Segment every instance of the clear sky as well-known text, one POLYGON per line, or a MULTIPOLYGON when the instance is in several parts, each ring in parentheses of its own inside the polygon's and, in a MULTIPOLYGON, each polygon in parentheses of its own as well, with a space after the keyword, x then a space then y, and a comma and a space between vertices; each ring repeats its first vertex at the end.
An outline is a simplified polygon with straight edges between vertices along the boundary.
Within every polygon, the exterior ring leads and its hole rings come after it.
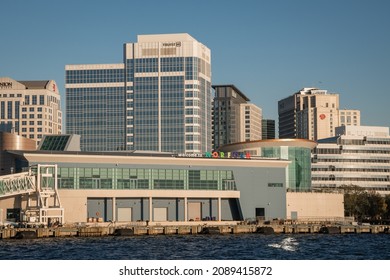
POLYGON ((277 101, 294 93, 305 87, 316 87, 340 94, 340 108, 361 109, 362 125, 390 126, 390 92, 388 84, 390 80, 390 1, 382 0, 359 1, 355 0, 247 0, 235 1, 199 0, 195 1, 173 0, 154 0, 142 1, 120 0, 103 1, 69 0, 37 0, 33 1, 7 0, 1 2, 0 69, 0 77, 8 77, 18 80, 56 80, 65 104, 64 69, 66 64, 85 64, 122 63, 122 43, 135 42, 139 34, 187 33, 210 48, 212 53, 212 84, 233 84, 248 96, 252 102, 262 108, 264 118, 277 119, 277 101))

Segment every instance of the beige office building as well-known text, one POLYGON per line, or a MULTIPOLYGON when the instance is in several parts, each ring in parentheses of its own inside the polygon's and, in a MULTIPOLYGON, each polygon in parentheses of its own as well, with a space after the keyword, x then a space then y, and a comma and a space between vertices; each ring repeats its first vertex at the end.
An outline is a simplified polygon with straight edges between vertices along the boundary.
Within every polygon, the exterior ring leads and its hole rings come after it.
POLYGON ((234 85, 213 85, 215 95, 213 102, 213 148, 216 149, 224 145, 240 142, 259 140, 261 140, 262 112, 261 108, 251 103, 249 98, 234 85))
POLYGON ((262 109, 257 106, 253 104, 247 103, 249 104, 240 104, 240 137, 238 142, 253 141, 262 139, 262 109))
MULTIPOLYGON (((279 138, 299 138, 312 140, 317 141, 315 140, 331 137, 335 135, 335 128, 340 126, 340 120, 342 119, 346 122, 346 118, 340 118, 341 113, 346 115, 355 112, 355 116, 357 116, 359 111, 355 110, 339 110, 339 94, 333 93, 329 93, 325 90, 314 88, 303 88, 303 89, 288 97, 283 99, 278 102, 279 123, 279 138)), ((356 123, 360 123, 360 112, 359 114, 359 118, 356 118, 356 123)))
POLYGON ((17 81, 7 77, 0 77, 0 131, 13 133, 39 142, 45 134, 61 134, 62 128, 62 115, 60 101, 60 94, 55 80, 33 81, 17 81))
POLYGON ((342 126, 359 126, 361 125, 361 121, 360 110, 354 110, 340 109, 339 112, 339 125, 342 126))

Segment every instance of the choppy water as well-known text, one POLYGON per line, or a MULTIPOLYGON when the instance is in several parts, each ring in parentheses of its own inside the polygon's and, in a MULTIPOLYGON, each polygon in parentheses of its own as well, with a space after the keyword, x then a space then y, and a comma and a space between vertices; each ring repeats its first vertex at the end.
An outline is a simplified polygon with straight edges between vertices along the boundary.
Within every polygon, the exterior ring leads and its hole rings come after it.
POLYGON ((223 260, 235 259, 250 260, 262 259, 276 260, 390 260, 390 234, 352 234, 330 235, 311 234, 277 235, 245 234, 241 235, 168 235, 120 237, 98 237, 82 238, 78 237, 66 238, 46 238, 27 240, 0 240, 0 260, 49 260, 53 259, 60 260, 121 260, 128 259, 149 260, 153 259, 168 260, 200 260, 204 259, 223 260))

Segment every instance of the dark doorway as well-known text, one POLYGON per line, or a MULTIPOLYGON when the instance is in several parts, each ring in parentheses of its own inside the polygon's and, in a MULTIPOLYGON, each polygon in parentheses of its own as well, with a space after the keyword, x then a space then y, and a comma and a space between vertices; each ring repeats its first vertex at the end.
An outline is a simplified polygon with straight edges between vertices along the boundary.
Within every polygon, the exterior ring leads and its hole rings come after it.
POLYGON ((255 211, 255 215, 257 220, 264 220, 265 218, 265 208, 256 208, 255 211))

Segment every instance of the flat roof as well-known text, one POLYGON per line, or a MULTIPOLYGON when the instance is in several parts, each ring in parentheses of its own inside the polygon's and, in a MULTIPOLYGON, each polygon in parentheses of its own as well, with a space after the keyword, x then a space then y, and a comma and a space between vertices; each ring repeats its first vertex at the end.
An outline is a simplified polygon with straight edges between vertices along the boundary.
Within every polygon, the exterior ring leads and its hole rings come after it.
POLYGON ((212 85, 212 88, 216 89, 214 88, 219 87, 230 87, 234 89, 234 91, 235 91, 241 95, 246 101, 250 101, 250 99, 242 92, 234 85, 232 84, 228 84, 226 85, 212 85))
POLYGON ((87 164, 112 164, 116 165, 121 164, 144 165, 186 166, 190 168, 193 166, 203 166, 208 167, 212 166, 227 167, 286 167, 291 161, 272 158, 220 158, 191 156, 191 155, 182 157, 176 154, 166 153, 157 154, 155 153, 128 152, 89 152, 67 151, 13 151, 8 151, 8 152, 33 163, 64 163, 87 164))
POLYGON ((46 89, 47 84, 51 81, 49 80, 44 80, 42 81, 17 81, 20 83, 26 86, 27 89, 46 89))
POLYGON ((275 139, 259 140, 243 142, 235 143, 224 145, 218 149, 221 151, 228 151, 237 150, 239 151, 243 149, 253 148, 268 147, 277 147, 281 146, 298 147, 308 148, 312 149, 316 147, 317 146, 317 142, 311 140, 305 139, 296 139, 290 138, 292 139, 275 139))

